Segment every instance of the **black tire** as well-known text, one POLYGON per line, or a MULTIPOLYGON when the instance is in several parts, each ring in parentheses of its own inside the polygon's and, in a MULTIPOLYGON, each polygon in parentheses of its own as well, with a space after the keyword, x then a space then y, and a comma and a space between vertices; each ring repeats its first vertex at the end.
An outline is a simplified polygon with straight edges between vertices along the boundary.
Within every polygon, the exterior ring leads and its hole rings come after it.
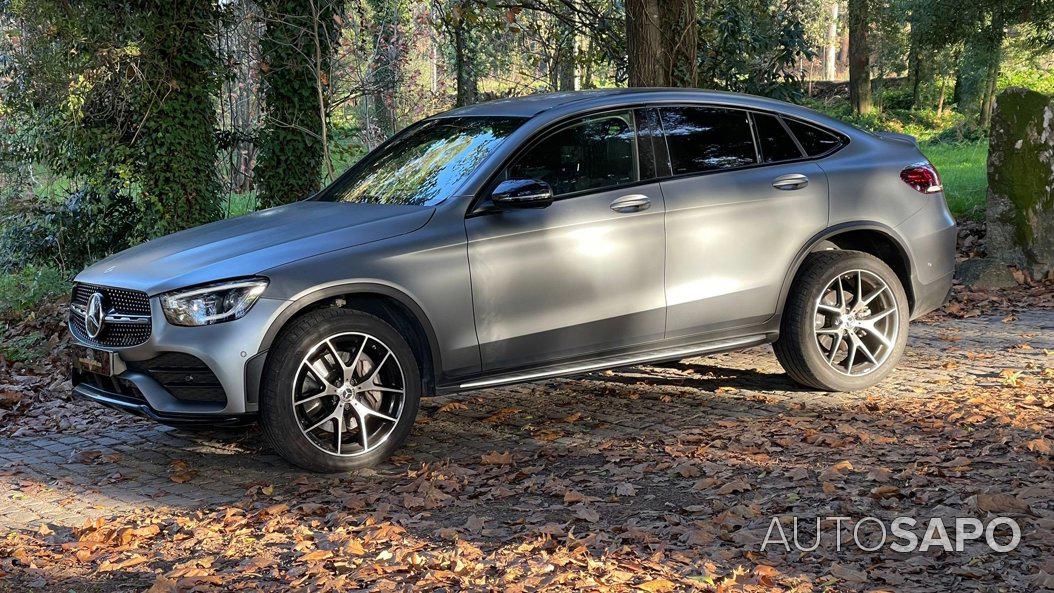
POLYGON ((903 355, 907 339, 909 304, 900 279, 884 262, 867 253, 844 250, 830 250, 810 254, 802 265, 792 284, 781 320, 780 338, 772 345, 778 360, 791 378, 804 386, 827 391, 854 391, 871 387, 890 375, 903 355), (897 329, 896 337, 884 358, 876 357, 882 362, 864 375, 851 376, 835 369, 833 363, 829 363, 814 332, 814 327, 817 317, 816 307, 826 288, 841 275, 861 269, 879 277, 887 286, 896 305, 896 322, 889 325, 897 329))
POLYGON ((315 472, 341 472, 375 465, 383 461, 405 441, 411 429, 418 411, 422 388, 419 369, 413 352, 405 339, 391 326, 379 318, 360 311, 338 308, 327 308, 305 314, 283 330, 269 354, 261 391, 260 422, 267 441, 282 457, 291 463, 315 472), (402 373, 404 395, 400 413, 394 426, 380 445, 356 456, 340 456, 323 450, 302 431, 293 406, 293 388, 302 362, 314 345, 339 334, 351 332, 366 334, 380 340, 395 358, 402 373))

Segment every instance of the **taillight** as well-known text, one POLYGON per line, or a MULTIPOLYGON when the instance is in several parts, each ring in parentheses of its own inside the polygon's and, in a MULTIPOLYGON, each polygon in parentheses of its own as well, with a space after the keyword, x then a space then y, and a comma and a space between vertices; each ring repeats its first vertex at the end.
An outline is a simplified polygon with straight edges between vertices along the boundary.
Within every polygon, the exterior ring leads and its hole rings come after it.
POLYGON ((934 193, 942 191, 942 187, 940 177, 936 169, 929 162, 920 162, 912 165, 901 171, 900 176, 903 181, 917 191, 926 194, 934 193))

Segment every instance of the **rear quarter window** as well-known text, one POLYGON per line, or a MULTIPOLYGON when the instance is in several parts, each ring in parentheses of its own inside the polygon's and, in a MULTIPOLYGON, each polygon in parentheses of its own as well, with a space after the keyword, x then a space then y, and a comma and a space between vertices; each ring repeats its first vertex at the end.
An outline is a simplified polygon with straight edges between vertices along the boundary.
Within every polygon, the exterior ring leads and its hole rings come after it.
POLYGON ((833 132, 789 118, 783 119, 809 157, 817 157, 832 153, 846 143, 843 137, 833 132))
POLYGON ((777 116, 763 113, 753 113, 763 163, 774 163, 802 158, 803 154, 787 130, 782 124, 777 116))

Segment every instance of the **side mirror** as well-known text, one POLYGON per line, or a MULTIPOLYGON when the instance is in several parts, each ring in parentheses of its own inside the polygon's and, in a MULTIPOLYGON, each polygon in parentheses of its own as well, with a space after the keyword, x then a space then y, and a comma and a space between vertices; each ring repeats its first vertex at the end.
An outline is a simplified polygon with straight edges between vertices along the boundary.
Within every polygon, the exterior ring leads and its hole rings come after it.
POLYGON ((501 182, 492 192, 490 196, 493 203, 501 209, 545 208, 553 202, 553 193, 549 184, 543 181, 528 179, 509 179, 501 182))

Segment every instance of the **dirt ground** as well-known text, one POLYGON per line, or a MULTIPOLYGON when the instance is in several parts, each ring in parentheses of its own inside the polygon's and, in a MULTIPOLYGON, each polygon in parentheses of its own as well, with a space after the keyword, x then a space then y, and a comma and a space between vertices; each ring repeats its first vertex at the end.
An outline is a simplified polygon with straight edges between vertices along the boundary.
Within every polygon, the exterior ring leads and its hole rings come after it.
MULTIPOLYGON (((863 393, 831 394, 802 390, 783 375, 769 347, 426 400, 405 450, 379 469, 340 476, 315 476, 292 468, 263 447, 257 431, 184 433, 66 399, 60 370, 61 338, 54 357, 31 367, 6 368, 6 407, 0 439, 0 590, 95 591, 371 590, 800 591, 1033 591, 1054 587, 1054 297, 1048 287, 1001 296, 961 293, 945 310, 913 323, 907 355, 893 378, 863 393), (853 533, 869 548, 881 537, 877 517, 887 531, 894 517, 913 517, 920 541, 933 517, 952 530, 956 518, 976 518, 986 525, 997 515, 1012 518, 1020 527, 1020 542, 1013 551, 999 554, 979 539, 966 541, 963 550, 894 551, 888 544, 869 553, 854 546, 853 533), (820 518, 820 540, 814 551, 795 549, 791 528, 799 520, 798 542, 809 548, 820 518), (791 550, 769 541, 774 517, 785 531, 791 550)), ((1003 526, 994 537, 1007 544, 1011 532, 1003 526)))

